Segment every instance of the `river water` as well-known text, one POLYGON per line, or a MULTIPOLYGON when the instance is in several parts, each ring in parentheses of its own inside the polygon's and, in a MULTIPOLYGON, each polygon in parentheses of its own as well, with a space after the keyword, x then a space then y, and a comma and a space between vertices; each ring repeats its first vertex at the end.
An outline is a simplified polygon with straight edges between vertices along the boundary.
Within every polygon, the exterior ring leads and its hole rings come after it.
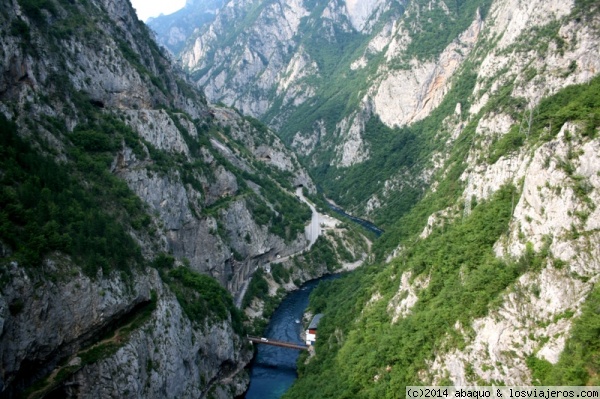
MULTIPOLYGON (((245 399, 278 399, 288 390, 297 377, 296 370, 296 362, 300 351, 267 345, 258 344, 258 350, 251 367, 251 377, 249 389, 246 394, 245 399)), ((303 313, 308 305, 308 299, 311 292, 320 281, 333 279, 338 276, 332 275, 305 283, 300 289, 287 295, 272 316, 268 326, 263 336, 267 338, 296 343, 304 344, 300 337, 302 329, 302 323, 295 323, 302 320, 303 313)))
MULTIPOLYGON (((290 387, 297 378, 296 364, 300 351, 267 345, 258 344, 258 349, 251 367, 250 386, 244 398, 249 399, 279 399, 290 387)), ((310 294, 320 281, 335 279, 339 275, 330 275, 306 283, 298 290, 288 294, 274 313, 263 336, 267 338, 295 343, 304 344, 300 337, 302 330, 302 324, 295 321, 301 321, 304 312, 308 305, 310 294)), ((378 238, 384 231, 370 222, 345 213, 343 209, 329 203, 330 207, 335 211, 349 218, 356 223, 360 224, 375 233, 378 238)))
POLYGON ((330 202, 327 202, 328 206, 337 213, 350 219, 356 223, 361 225, 374 233, 379 238, 384 232, 384 231, 369 221, 351 215, 347 213, 341 208, 335 205, 330 202))

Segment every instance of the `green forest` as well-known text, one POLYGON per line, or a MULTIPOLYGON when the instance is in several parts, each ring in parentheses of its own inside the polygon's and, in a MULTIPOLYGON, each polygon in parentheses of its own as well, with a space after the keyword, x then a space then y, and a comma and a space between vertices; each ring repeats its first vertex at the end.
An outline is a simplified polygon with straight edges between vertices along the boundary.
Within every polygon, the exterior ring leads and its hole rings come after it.
MULTIPOLYGON (((528 27, 505 48, 495 46, 506 38, 487 27, 487 17, 499 12, 493 0, 390 1, 362 32, 355 28, 347 7, 335 20, 328 17, 347 5, 343 1, 301 0, 301 4, 255 0, 230 5, 232 24, 205 56, 211 60, 189 77, 153 39, 153 32, 136 17, 130 1, 18 0, 0 6, 2 59, 11 60, 0 77, 0 330, 16 342, 2 341, 0 377, 0 397, 60 397, 59 386, 85 396, 86 383, 99 376, 110 382, 127 367, 139 392, 123 391, 123 396, 165 395, 174 374, 193 372, 188 392, 209 398, 239 395, 247 381, 251 350, 246 334, 267 336, 266 323, 290 289, 300 288, 307 279, 363 265, 317 286, 310 296, 308 314, 323 314, 314 348, 299 354, 297 378, 283 399, 405 399, 405 386, 424 384, 453 385, 456 371, 433 362, 461 351, 468 357, 453 356, 466 381, 475 385, 504 385, 507 367, 521 366, 520 377, 534 385, 600 385, 600 282, 588 262, 597 265, 599 176, 595 155, 600 129, 600 76, 594 77, 598 55, 581 54, 577 44, 600 32, 600 3, 596 0, 573 0, 570 14, 528 27), (419 65, 432 82, 440 53, 456 42, 455 74, 442 84, 443 98, 427 117, 406 126, 389 126, 373 99, 383 79, 419 65), (263 71, 260 80, 292 80, 300 95, 272 85, 259 100, 269 104, 260 120, 218 105, 211 105, 189 79, 201 79, 206 72, 232 80, 228 65, 266 67, 276 61, 285 66, 272 75, 263 71), (253 50, 257 22, 266 14, 301 9, 290 23, 299 32, 288 36, 277 61, 253 50), (304 232, 313 212, 293 194, 301 186, 323 215, 330 199, 350 214, 368 219, 385 231, 380 237, 363 231, 349 219, 321 224, 319 238, 309 247, 304 232), (499 358, 516 362, 507 365, 471 345, 482 336, 477 320, 523 321, 519 334, 499 358), (348 168, 336 165, 355 115, 363 119, 359 135, 369 156, 348 168), (94 309, 53 324, 56 304, 42 298, 64 298, 70 283, 94 309), (533 314, 554 291, 543 285, 546 272, 574 287, 552 286, 570 297, 548 299, 548 318, 533 314), (472 47, 456 40, 478 16, 485 22, 472 47), (305 54, 310 72, 293 81, 292 57, 305 54), (565 347, 555 359, 543 356, 544 345, 561 339, 565 347), (545 180, 534 188, 528 167, 535 166, 545 180), (401 56, 377 46, 395 39, 401 56), (552 313, 551 300, 573 307, 552 313), (486 65, 491 56, 508 60, 506 65, 486 65), (163 330, 176 346, 158 340, 163 330), (557 202, 546 210, 546 195, 557 202), (281 143, 298 148, 296 156, 281 143), (224 64, 211 69, 218 56, 224 64), (553 216, 568 222, 551 224, 553 216)), ((257 79, 234 95, 251 96, 262 90, 257 79)))
MULTIPOLYGON (((318 391, 321 398, 404 398, 405 386, 418 384, 433 359, 451 348, 464 349, 474 333, 471 326, 473 320, 492 314, 501 307, 503 295, 512 290, 517 279, 525 273, 536 274, 546 267, 561 269, 566 265, 551 254, 549 239, 538 252, 528 242, 524 255, 517 259, 498 259, 493 250, 493 244, 507 234, 514 207, 521 195, 521 187, 505 186, 486 202, 473 203, 470 215, 449 217, 425 239, 417 238, 432 212, 458 205, 459 212, 464 211, 460 198, 464 187, 459 178, 464 170, 466 155, 473 145, 477 118, 468 122, 452 148, 445 172, 434 193, 422 187, 415 191, 406 191, 391 213, 381 220, 387 228, 385 233, 373 246, 376 262, 338 280, 321 283, 311 296, 309 311, 323 313, 314 357, 302 356, 298 362, 299 378, 284 398, 308 398, 318 391), (398 294, 401 276, 410 272, 410 280, 427 280, 427 287, 418 293, 418 301, 410 313, 394 322, 393 313, 387 305, 398 295, 403 299, 408 293, 398 294), (399 256, 386 265, 385 258, 400 243, 404 249, 399 256), (461 325, 465 332, 458 334, 455 325, 461 325)), ((600 108, 600 79, 596 78, 585 84, 571 86, 543 99, 532 111, 532 125, 525 131, 517 125, 490 145, 488 153, 483 153, 481 161, 492 164, 505 155, 527 148, 534 148, 554 139, 566 122, 577 122, 582 140, 594 139, 598 135, 600 108)), ((391 160, 382 153, 360 166, 332 172, 322 169, 331 176, 345 172, 356 182, 343 191, 344 179, 327 188, 332 196, 348 207, 360 196, 363 180, 366 194, 372 182, 387 169, 387 163, 396 163, 392 169, 410 167, 433 150, 431 135, 450 109, 443 109, 472 91, 475 76, 466 73, 460 75, 444 103, 426 119, 407 128, 389 129, 375 119, 370 120, 367 133, 383 143, 399 143, 391 160), (349 202, 343 202, 344 194, 348 194, 349 202)), ((572 332, 558 363, 552 364, 531 353, 526 362, 535 385, 597 385, 600 366, 600 310, 597 285, 588 296, 582 314, 575 317, 569 312, 559 317, 573 318, 572 332)), ((575 174, 570 158, 559 164, 569 177, 567 182, 584 204, 591 207, 589 186, 581 186, 582 178, 575 174)), ((509 87, 491 98, 483 113, 495 108, 512 109, 521 116, 524 112, 523 105, 511 98, 509 87)), ((482 380, 467 366, 467 378, 475 384, 490 385, 503 382, 482 380)), ((440 385, 452 385, 450 380, 442 379, 440 385)))
MULTIPOLYGON (((148 226, 149 220, 138 197, 131 192, 123 181, 110 174, 101 159, 79 153, 77 147, 73 149, 79 160, 74 165, 57 163, 54 159, 42 155, 17 135, 15 125, 0 115, 0 168, 3 172, 1 176, 0 207, 0 239, 12 248, 14 259, 34 270, 42 271, 41 264, 44 258, 56 251, 69 255, 82 266, 83 271, 90 276, 95 276, 101 269, 105 274, 115 270, 127 271, 142 264, 141 250, 123 226, 129 224, 140 228, 148 226), (74 177, 83 174, 91 179, 88 190, 74 177)), ((93 147, 93 153, 100 154, 106 150, 111 137, 100 133, 93 133, 78 144, 89 149, 93 147)))

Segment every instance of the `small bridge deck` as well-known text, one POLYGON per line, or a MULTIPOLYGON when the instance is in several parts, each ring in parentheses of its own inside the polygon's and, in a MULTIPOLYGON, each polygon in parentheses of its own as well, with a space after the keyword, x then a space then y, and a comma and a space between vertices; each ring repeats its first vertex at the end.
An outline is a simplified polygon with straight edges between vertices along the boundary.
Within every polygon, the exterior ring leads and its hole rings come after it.
POLYGON ((269 339, 263 337, 247 336, 248 340, 253 343, 263 344, 281 347, 292 349, 303 350, 308 350, 308 346, 288 342, 269 339))

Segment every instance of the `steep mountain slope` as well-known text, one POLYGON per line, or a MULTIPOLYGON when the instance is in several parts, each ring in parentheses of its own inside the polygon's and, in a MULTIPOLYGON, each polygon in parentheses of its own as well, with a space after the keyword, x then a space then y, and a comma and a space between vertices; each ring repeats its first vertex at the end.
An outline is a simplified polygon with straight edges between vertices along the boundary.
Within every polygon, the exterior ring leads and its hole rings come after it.
POLYGON ((208 106, 202 94, 193 88, 155 44, 127 1, 16 0, 0 3, 0 136, 0 199, 0 390, 2 397, 235 397, 248 386, 244 369, 252 354, 243 337, 242 313, 234 306, 233 296, 239 296, 258 266, 280 255, 290 255, 307 247, 303 226, 310 218, 310 209, 292 194, 298 185, 314 193, 314 185, 297 160, 271 131, 254 119, 243 117, 233 110, 208 106))
MULTIPOLYGON (((413 383, 597 384, 598 363, 599 179, 600 10, 595 0, 521 2, 517 0, 384 2, 301 1, 285 3, 266 1, 230 1, 194 40, 194 50, 182 54, 213 99, 233 103, 276 126, 312 168, 324 190, 339 203, 384 224, 388 231, 375 245, 376 264, 318 290, 310 306, 325 313, 316 352, 288 397, 353 397, 394 398, 413 383)), ((289 193, 297 186, 315 188, 294 157, 261 123, 227 108, 212 107, 175 72, 126 3, 109 1, 20 0, 1 4, 2 191, 0 221, 2 268, 0 307, 2 394, 11 398, 27 389, 25 396, 116 396, 231 397, 243 391, 249 351, 241 340, 241 319, 229 293, 240 295, 251 274, 267 259, 297 252, 307 244, 301 230, 308 211, 289 193)), ((291 284, 286 271, 274 268, 272 279, 260 277, 250 292, 291 284)), ((329 257, 333 251, 325 246, 316 257, 329 257)), ((327 269, 320 258, 314 268, 327 269)))
POLYGON ((383 263, 323 290, 312 300, 312 311, 326 313, 319 330, 327 338, 317 344, 317 356, 301 371, 304 375, 287 397, 310 397, 317 385, 325 397, 403 397, 404 386, 415 384, 597 385, 600 367, 598 341, 600 318, 598 299, 600 264, 597 205, 600 192, 598 146, 600 99, 597 46, 600 41, 600 10, 595 2, 542 2, 494 1, 485 17, 478 39, 439 107, 411 128, 427 125, 431 119, 439 121, 436 137, 446 146, 432 157, 439 168, 433 169, 431 188, 418 204, 389 231, 376 250, 383 263), (437 113, 451 97, 457 112, 440 119, 437 113), (470 88, 466 96, 454 96, 461 85, 470 88), (385 256, 400 242, 390 257, 385 256))
POLYGON ((396 397, 404 393, 404 386, 420 382, 427 384, 595 384, 598 371, 598 273, 600 269, 597 202, 600 194, 598 147, 600 10, 596 1, 524 1, 510 0, 448 2, 415 0, 394 8, 394 2, 373 2, 373 23, 355 24, 348 14, 354 2, 297 2, 284 8, 276 2, 231 2, 180 57, 205 87, 210 99, 235 104, 275 126, 305 159, 325 193, 349 210, 371 217, 388 230, 375 246, 378 263, 321 291, 313 300, 312 311, 325 313, 316 355, 301 371, 302 377, 288 397, 310 397, 318 389, 323 397, 396 397))
MULTIPOLYGON (((505 35, 502 40, 480 35, 492 2, 479 0, 453 2, 433 1, 376 1, 356 3, 333 1, 297 1, 283 5, 275 1, 228 2, 213 22, 197 32, 180 55, 181 61, 204 88, 210 101, 231 104, 275 127, 306 161, 324 192, 351 212, 371 218, 384 227, 404 214, 431 183, 431 170, 440 162, 432 154, 444 149, 438 136, 443 120, 455 118, 463 125, 484 103, 471 110, 469 105, 483 96, 472 97, 477 72, 486 52, 508 43, 527 27, 559 28, 561 18, 568 14, 573 4, 545 4, 542 10, 521 6, 512 10, 514 16, 503 15, 494 31, 496 35, 505 35), (468 73, 460 84, 454 84, 460 76, 468 73), (400 151, 407 147, 412 148, 408 154, 400 151), (476 46, 478 55, 470 55, 476 46)), ((594 55, 587 55, 587 60, 572 64, 573 70, 568 76, 555 78, 550 89, 584 81, 593 76, 594 55)), ((574 53, 558 53, 550 47, 552 61, 567 67, 579 56, 574 53)), ((454 123, 443 132, 448 137, 455 133, 454 123)), ((519 63, 528 63, 526 54, 521 54, 519 63)), ((476 90, 489 89, 480 83, 476 90)), ((490 75, 488 85, 498 77, 490 75)), ((588 50, 593 40, 584 43, 588 50)), ((486 63, 483 68, 491 72, 486 63)))
MULTIPOLYGON (((388 132, 389 128, 420 120, 439 104, 447 88, 444 83, 456 70, 471 48, 480 28, 476 11, 480 5, 486 10, 490 2, 465 1, 448 8, 445 3, 415 1, 406 4, 396 1, 347 2, 341 1, 299 1, 282 5, 274 1, 229 2, 221 11, 214 22, 199 31, 199 35, 180 55, 184 67, 197 76, 210 101, 223 101, 260 118, 279 130, 282 137, 304 156, 326 194, 352 212, 369 217, 384 226, 407 210, 407 204, 390 205, 397 197, 399 179, 406 180, 406 174, 415 175, 413 155, 391 160, 391 153, 414 139, 410 133, 388 132), (390 91, 401 80, 405 90, 390 91), (397 121, 388 114, 404 114, 403 119, 397 121), (460 42, 449 44, 465 29, 460 42), (435 58, 449 45, 439 62, 435 58)), ((428 179, 412 179, 402 186, 410 197, 419 197, 428 179)), ((417 158, 429 158, 425 147, 422 154, 412 151, 417 158)))

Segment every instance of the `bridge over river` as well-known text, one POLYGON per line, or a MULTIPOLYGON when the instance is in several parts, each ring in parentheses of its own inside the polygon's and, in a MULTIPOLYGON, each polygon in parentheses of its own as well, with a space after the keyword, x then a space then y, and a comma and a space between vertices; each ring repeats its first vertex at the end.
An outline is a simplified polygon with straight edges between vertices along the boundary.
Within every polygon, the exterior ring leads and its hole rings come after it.
POLYGON ((268 339, 263 337, 247 336, 248 340, 253 343, 256 343, 281 347, 292 349, 303 350, 308 350, 309 347, 305 345, 299 345, 299 344, 282 341, 272 339, 268 339))

